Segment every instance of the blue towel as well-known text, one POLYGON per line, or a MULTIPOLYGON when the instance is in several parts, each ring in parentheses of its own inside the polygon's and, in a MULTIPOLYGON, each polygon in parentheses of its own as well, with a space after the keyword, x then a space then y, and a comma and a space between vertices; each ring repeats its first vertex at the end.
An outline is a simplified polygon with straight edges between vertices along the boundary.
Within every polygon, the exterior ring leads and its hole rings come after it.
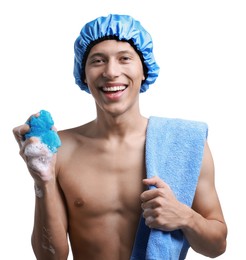
MULTIPOLYGON (((148 123, 146 139, 146 165, 147 179, 157 175, 166 182, 171 188, 179 201, 191 207, 193 200, 198 180, 204 150, 204 146, 207 136, 208 129, 206 123, 181 119, 175 119, 156 117, 150 117, 148 123)), ((181 230, 177 230, 170 232, 165 232, 158 230, 148 228, 145 224, 145 219, 141 217, 138 228, 132 253, 131 260, 184 260, 190 246, 188 242, 185 238, 181 230)))

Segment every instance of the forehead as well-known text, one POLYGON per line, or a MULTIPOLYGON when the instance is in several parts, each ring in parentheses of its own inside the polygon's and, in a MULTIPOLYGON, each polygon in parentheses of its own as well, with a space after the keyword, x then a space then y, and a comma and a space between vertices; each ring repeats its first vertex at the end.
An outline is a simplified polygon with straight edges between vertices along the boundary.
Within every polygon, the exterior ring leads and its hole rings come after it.
POLYGON ((133 47, 129 43, 124 41, 110 40, 105 40, 103 41, 98 43, 93 46, 90 51, 88 56, 94 55, 96 53, 108 54, 122 52, 128 52, 133 54, 137 54, 133 47))

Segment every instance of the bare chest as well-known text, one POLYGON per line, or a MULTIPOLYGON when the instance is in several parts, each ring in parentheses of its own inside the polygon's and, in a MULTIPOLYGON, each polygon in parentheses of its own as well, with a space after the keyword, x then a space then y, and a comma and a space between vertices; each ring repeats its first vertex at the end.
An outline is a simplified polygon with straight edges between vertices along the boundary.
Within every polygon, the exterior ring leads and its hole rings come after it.
POLYGON ((118 146, 114 148, 107 147, 105 148, 91 147, 86 150, 82 150, 74 155, 70 163, 69 168, 67 165, 62 184, 71 212, 77 212, 78 210, 84 215, 89 217, 96 216, 101 216, 109 214, 134 214, 136 211, 139 212, 140 204, 140 195, 144 189, 142 184, 142 180, 145 176, 144 145, 140 144, 135 146, 129 145, 118 146))

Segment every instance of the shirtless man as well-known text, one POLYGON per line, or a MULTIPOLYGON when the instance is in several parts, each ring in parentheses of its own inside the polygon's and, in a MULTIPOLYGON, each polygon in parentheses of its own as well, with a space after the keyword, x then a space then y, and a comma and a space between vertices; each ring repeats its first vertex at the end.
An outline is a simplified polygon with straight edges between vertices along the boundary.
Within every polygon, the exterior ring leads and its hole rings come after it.
POLYGON ((64 130, 58 132, 62 145, 52 157, 47 168, 43 171, 33 167, 33 158, 26 153, 27 147, 39 141, 35 137, 25 140, 24 135, 29 131, 29 127, 26 123, 13 129, 15 137, 20 147, 20 153, 27 165, 29 171, 34 180, 36 199, 34 227, 32 237, 32 246, 37 259, 42 260, 56 259, 63 260, 67 259, 69 252, 68 238, 70 242, 74 260, 130 260, 140 217, 143 213, 147 227, 167 231, 180 229, 192 248, 199 253, 209 257, 216 257, 225 252, 227 230, 214 182, 214 169, 212 156, 206 141, 204 147, 204 154, 192 207, 187 206, 177 200, 170 186, 158 177, 146 178, 145 154, 146 131, 149 120, 141 115, 139 107, 139 93, 145 91, 158 75, 158 67, 154 60, 152 49, 144 50, 145 46, 152 47, 151 38, 143 28, 133 18, 119 15, 110 15, 106 18, 100 18, 86 25, 95 29, 94 33, 83 29, 75 45, 75 73, 76 83, 83 89, 92 94, 95 101, 97 114, 96 119, 84 125, 75 128, 64 130), (88 33, 87 37, 93 44, 82 42, 83 33, 88 33), (106 29, 110 27, 113 36, 107 37, 106 29), (142 38, 143 43, 137 43, 142 33, 146 36, 142 38), (150 185, 157 189, 147 190, 150 185), (94 40, 88 38, 90 33, 94 40), (128 37, 120 37, 125 33, 128 37), (101 33, 106 35, 97 36, 101 33))

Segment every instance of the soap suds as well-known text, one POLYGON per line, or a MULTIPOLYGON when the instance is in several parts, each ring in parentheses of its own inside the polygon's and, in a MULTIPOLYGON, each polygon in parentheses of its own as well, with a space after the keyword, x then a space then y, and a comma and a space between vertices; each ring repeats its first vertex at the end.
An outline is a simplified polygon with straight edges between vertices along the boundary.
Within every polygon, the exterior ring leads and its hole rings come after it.
POLYGON ((47 228, 43 227, 42 234, 43 232, 42 236, 43 234, 42 248, 49 251, 54 255, 55 254, 55 250, 51 243, 52 243, 52 237, 51 233, 47 228))
POLYGON ((43 198, 43 190, 40 188, 35 184, 34 187, 35 191, 35 195, 39 198, 43 198))
POLYGON ((32 141, 34 142, 32 142, 25 147, 25 149, 24 153, 27 158, 27 163, 29 167, 37 173, 42 180, 47 180, 51 179, 51 174, 50 176, 49 171, 51 164, 52 159, 54 154, 49 149, 46 144, 40 142, 39 138, 32 137, 32 141))

